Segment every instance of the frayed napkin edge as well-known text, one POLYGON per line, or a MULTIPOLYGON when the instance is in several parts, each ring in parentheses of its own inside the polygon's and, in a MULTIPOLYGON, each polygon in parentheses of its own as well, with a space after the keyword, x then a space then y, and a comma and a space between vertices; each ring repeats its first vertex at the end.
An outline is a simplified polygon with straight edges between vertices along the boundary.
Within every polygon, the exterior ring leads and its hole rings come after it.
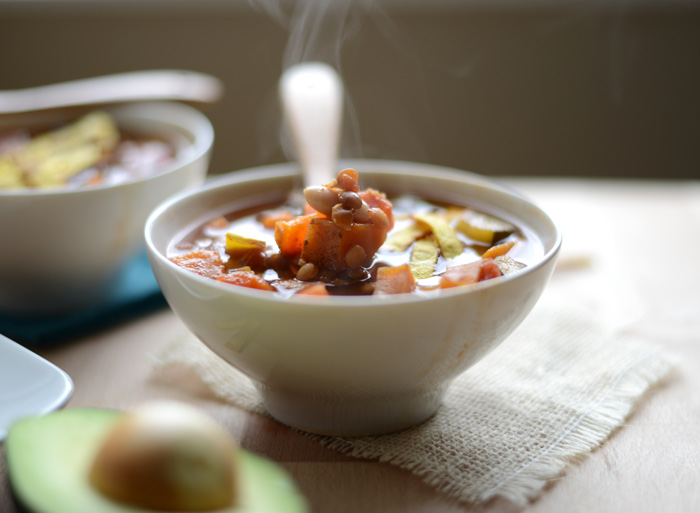
POLYGON ((590 409, 581 415, 568 431, 534 460, 480 496, 479 502, 486 502, 497 497, 501 497, 519 506, 523 507, 538 497, 549 482, 562 476, 570 465, 580 461, 611 438, 616 431, 622 428, 640 402, 647 396, 651 389, 659 386, 668 378, 675 365, 675 360, 663 350, 657 349, 648 353, 627 367, 611 385, 607 393, 590 409))

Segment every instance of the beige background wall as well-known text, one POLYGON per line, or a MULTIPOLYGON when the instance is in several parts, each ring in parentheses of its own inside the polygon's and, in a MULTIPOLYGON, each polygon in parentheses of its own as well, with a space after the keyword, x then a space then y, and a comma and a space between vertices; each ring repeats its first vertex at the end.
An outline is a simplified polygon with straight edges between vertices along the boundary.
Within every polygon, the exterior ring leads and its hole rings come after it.
MULTIPOLYGON (((331 57, 338 49, 339 64, 348 89, 351 112, 346 121, 343 156, 424 161, 490 174, 700 177, 700 2, 644 4, 623 0, 578 4, 569 0, 557 9, 546 2, 513 8, 503 1, 491 9, 471 3, 432 2, 388 5, 382 14, 352 9, 343 28, 355 28, 342 47, 328 43, 312 49, 311 56, 331 57)), ((279 114, 275 92, 290 34, 287 28, 245 2, 116 2, 94 0, 79 2, 0 2, 0 88, 10 89, 106 73, 147 68, 183 68, 211 73, 226 82, 226 96, 220 104, 207 111, 218 132, 211 172, 218 173, 287 159, 279 143, 279 114)))

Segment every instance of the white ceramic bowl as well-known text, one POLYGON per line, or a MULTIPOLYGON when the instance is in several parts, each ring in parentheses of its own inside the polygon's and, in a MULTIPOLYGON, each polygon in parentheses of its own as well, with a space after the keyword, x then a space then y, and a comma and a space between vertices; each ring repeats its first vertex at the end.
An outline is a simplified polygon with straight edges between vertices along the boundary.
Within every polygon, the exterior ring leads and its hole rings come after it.
MULTIPOLYGON (((176 144, 178 149, 176 159, 161 171, 147 178, 122 184, 71 190, 0 190, 0 314, 44 315, 65 313, 99 302, 127 260, 143 249, 143 227, 150 212, 166 198, 184 189, 201 185, 206 174, 214 135, 211 123, 201 112, 182 104, 164 102, 121 106, 110 109, 120 127, 138 134, 164 137, 176 144)), ((45 116, 29 116, 12 119, 14 126, 39 125, 53 119, 45 116)))
POLYGON ((310 432, 341 435, 377 434, 401 429, 423 421, 435 413, 450 382, 494 348, 515 329, 537 301, 553 270, 561 239, 558 229, 543 211, 524 198, 475 174, 420 164, 366 160, 341 163, 359 170, 361 187, 371 186, 391 194, 409 192, 489 211, 524 226, 543 246, 544 256, 521 272, 471 286, 446 289, 431 298, 410 294, 388 296, 340 297, 293 296, 285 299, 275 293, 233 286, 196 275, 173 264, 165 255, 170 244, 213 215, 285 197, 298 181, 297 170, 294 165, 280 165, 235 172, 211 182, 198 190, 178 195, 157 208, 146 223, 146 242, 150 261, 162 290, 172 309, 199 339, 222 358, 247 375, 259 390, 269 413, 282 422, 310 432))

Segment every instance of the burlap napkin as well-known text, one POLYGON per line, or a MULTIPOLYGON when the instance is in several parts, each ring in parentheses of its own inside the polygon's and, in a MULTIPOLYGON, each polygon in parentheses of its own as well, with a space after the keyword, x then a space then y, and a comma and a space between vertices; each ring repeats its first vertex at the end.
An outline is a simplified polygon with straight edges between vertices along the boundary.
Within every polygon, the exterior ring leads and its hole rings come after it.
MULTIPOLYGON (((600 312, 588 307, 584 296, 572 294, 570 278, 556 276, 528 318, 502 345, 455 381, 437 414, 422 425, 391 435, 357 438, 315 437, 321 444, 354 457, 376 459, 407 469, 435 488, 464 503, 481 503, 495 497, 502 497, 522 506, 539 495, 548 481, 561 475, 569 464, 601 444, 621 425, 643 393, 662 378, 671 368, 670 360, 660 349, 629 330, 622 330, 605 322, 600 312)), ((246 378, 214 355, 192 336, 185 334, 165 350, 160 365, 187 364, 221 398, 249 411, 266 414, 257 393, 246 378)))

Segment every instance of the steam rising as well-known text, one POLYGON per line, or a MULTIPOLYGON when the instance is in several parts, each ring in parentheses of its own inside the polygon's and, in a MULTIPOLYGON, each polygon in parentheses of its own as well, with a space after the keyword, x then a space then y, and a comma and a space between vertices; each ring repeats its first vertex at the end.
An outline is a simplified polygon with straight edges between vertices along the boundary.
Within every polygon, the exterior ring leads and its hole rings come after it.
MULTIPOLYGON (((295 2, 285 2, 281 0, 249 0, 254 7, 263 11, 280 25, 289 31, 289 37, 283 54, 280 73, 286 68, 304 62, 318 61, 327 63, 336 69, 339 75, 343 78, 341 53, 346 44, 359 30, 361 17, 365 12, 377 9, 370 0, 299 0, 295 2)), ((359 126, 350 95, 346 88, 344 100, 342 142, 359 149, 359 126)), ((279 141, 285 154, 290 160, 294 160, 294 154, 292 140, 285 127, 279 122, 279 141)), ((275 111, 279 110, 275 96, 275 111)))

